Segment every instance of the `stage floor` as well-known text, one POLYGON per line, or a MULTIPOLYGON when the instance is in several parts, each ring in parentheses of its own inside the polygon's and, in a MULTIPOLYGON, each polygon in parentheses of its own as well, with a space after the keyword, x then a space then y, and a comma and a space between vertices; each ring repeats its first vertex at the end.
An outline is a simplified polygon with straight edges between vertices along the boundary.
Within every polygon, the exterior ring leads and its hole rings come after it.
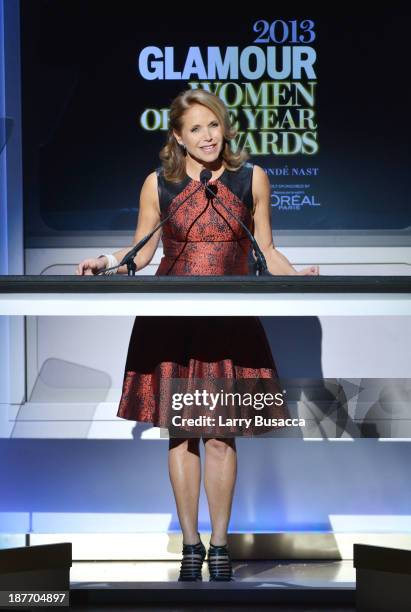
POLYGON ((206 561, 203 566, 203 583, 177 583, 180 561, 159 561, 117 562, 88 561, 74 562, 70 574, 72 603, 76 605, 106 603, 159 603, 231 603, 276 604, 335 605, 346 606, 349 611, 355 602, 355 570, 352 560, 334 561, 233 561, 234 581, 229 583, 210 583, 206 561))
MULTIPOLYGON (((247 582, 258 583, 259 588, 263 588, 266 584, 271 587, 282 588, 286 587, 335 588, 355 589, 355 570, 352 560, 336 561, 280 561, 233 561, 233 573, 236 582, 247 582)), ((82 561, 73 563, 70 574, 71 588, 117 588, 120 582, 123 588, 134 588, 135 583, 142 582, 176 582, 178 578, 180 565, 180 561, 127 561, 123 562, 115 561, 108 562, 100 561, 82 561)), ((203 582, 208 582, 209 578, 206 560, 203 565, 203 582)))

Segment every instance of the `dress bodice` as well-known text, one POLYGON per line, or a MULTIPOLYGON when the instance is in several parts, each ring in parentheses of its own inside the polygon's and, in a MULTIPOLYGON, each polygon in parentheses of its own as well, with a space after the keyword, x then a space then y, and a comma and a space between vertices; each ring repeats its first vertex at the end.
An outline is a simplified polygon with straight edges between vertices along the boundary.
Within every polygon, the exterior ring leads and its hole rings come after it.
POLYGON ((164 254, 155 275, 250 275, 250 240, 244 229, 236 219, 240 219, 253 234, 253 210, 252 184, 253 164, 245 163, 236 172, 226 169, 218 178, 210 181, 209 186, 224 204, 224 207, 214 196, 208 194, 200 182, 187 175, 182 181, 175 183, 165 180, 161 167, 156 169, 161 216, 161 220, 173 213, 163 226, 162 238, 164 254), (179 205, 189 194, 193 194, 183 204, 179 205))

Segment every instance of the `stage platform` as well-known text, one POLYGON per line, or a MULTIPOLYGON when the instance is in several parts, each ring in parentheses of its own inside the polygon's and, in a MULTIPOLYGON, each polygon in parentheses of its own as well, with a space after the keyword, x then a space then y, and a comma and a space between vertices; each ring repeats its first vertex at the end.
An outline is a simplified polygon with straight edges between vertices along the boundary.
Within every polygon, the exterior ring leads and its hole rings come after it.
POLYGON ((203 566, 203 583, 178 583, 178 578, 180 563, 167 561, 121 562, 73 562, 70 574, 71 601, 74 606, 156 603, 154 604, 247 604, 282 604, 316 606, 339 605, 354 610, 355 600, 355 571, 353 560, 337 561, 268 561, 233 561, 233 569, 234 581, 229 583, 210 583, 206 561, 203 566))

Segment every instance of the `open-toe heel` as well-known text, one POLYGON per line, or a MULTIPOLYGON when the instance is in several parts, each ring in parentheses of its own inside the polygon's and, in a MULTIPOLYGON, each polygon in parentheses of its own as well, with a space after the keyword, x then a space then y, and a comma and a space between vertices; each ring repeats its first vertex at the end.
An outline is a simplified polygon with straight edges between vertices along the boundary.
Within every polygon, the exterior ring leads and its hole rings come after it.
POLYGON ((202 573, 201 573, 203 562, 206 556, 206 550, 201 540, 196 545, 189 544, 183 545, 183 557, 181 561, 180 575, 179 576, 178 581, 202 581, 202 573))
POLYGON ((208 553, 208 565, 210 577, 210 581, 233 581, 231 560, 227 545, 222 545, 218 546, 210 543, 210 547, 208 553))

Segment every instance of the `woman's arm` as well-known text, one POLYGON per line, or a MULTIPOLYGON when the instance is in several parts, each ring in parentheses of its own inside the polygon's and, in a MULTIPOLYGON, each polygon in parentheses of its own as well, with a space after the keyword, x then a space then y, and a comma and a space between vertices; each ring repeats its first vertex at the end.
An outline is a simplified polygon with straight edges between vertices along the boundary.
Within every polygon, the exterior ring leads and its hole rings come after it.
MULTIPOLYGON (((147 176, 140 193, 140 204, 137 225, 132 245, 128 247, 115 252, 113 254, 119 262, 142 238, 153 230, 160 221, 160 207, 158 195, 157 176, 155 171, 147 176)), ((158 245, 161 234, 161 229, 159 229, 138 253, 134 259, 138 270, 140 270, 150 263, 158 245)), ((123 265, 118 270, 119 273, 127 274, 127 266, 123 265)))
POLYGON ((295 270, 287 258, 278 251, 275 247, 272 240, 271 211, 270 203, 271 199, 271 188, 269 180, 265 172, 261 167, 254 165, 252 183, 252 189, 254 204, 254 236, 258 244, 266 259, 268 270, 271 274, 278 275, 319 275, 319 267, 315 265, 304 269, 300 271, 295 270))
MULTIPOLYGON (((132 245, 117 251, 113 253, 118 262, 146 235, 152 231, 160 221, 160 210, 156 171, 147 176, 140 192, 140 204, 137 225, 132 245)), ((138 270, 144 268, 151 260, 157 247, 161 233, 159 229, 137 254, 134 260, 138 270)), ((90 275, 97 274, 105 269, 107 262, 107 257, 97 257, 83 260, 76 268, 76 275, 90 275)), ((124 265, 117 269, 119 273, 127 274, 127 266, 124 265)))

